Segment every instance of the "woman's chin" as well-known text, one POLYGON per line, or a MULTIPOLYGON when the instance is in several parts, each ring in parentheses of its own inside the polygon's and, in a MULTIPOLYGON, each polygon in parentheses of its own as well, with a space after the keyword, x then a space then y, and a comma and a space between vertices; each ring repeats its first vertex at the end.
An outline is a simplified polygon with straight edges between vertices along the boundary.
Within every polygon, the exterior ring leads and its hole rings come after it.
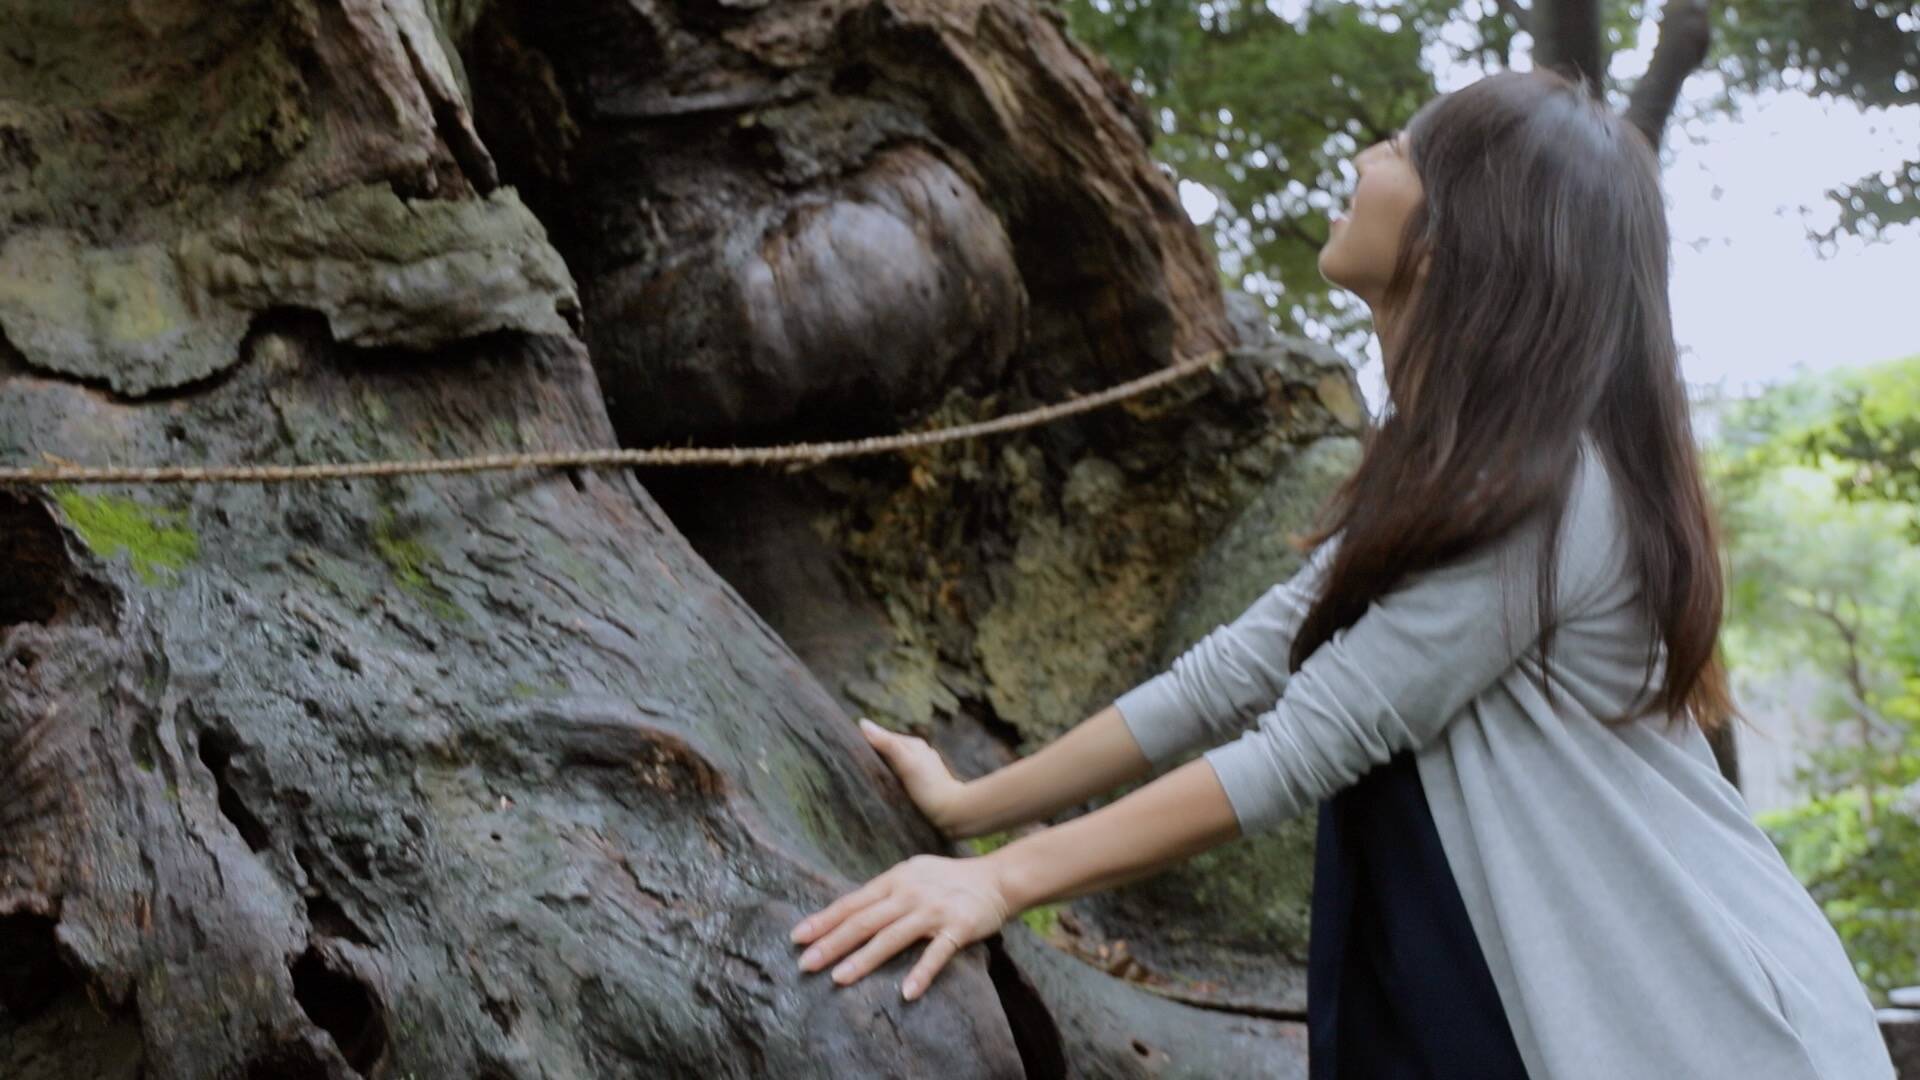
POLYGON ((1317 261, 1317 267, 1322 278, 1332 285, 1342 288, 1348 288, 1337 257, 1329 257, 1332 250, 1332 244, 1328 244, 1321 249, 1317 261))

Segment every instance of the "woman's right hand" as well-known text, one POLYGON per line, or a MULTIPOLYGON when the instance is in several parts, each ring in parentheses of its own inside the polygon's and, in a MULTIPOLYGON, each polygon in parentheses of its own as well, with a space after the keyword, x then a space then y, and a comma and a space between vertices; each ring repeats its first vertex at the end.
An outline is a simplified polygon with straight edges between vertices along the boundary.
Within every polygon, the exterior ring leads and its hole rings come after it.
POLYGON ((868 741, 898 776, 909 796, 924 815, 950 840, 963 839, 972 834, 965 816, 965 783, 954 776, 938 751, 923 738, 891 732, 863 716, 858 724, 868 741))

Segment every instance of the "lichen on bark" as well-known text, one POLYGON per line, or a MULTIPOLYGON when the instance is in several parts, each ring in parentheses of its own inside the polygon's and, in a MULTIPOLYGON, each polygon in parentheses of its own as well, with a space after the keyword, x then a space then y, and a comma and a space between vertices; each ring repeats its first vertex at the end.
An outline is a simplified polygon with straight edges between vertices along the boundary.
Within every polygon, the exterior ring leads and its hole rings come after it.
POLYGON ((86 494, 69 486, 55 489, 55 498, 64 516, 84 543, 104 559, 126 554, 133 569, 147 585, 159 585, 173 580, 181 569, 198 555, 198 536, 191 528, 184 525, 186 514, 176 510, 155 509, 133 499, 107 494, 86 494))

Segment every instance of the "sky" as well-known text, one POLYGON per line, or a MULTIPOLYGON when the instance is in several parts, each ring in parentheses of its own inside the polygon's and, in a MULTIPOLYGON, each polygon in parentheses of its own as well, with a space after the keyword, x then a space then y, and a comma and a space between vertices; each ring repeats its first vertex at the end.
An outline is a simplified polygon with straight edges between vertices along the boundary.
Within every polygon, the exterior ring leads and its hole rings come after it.
MULTIPOLYGON (((1670 291, 1684 376, 1690 384, 1745 395, 1803 372, 1866 364, 1920 353, 1920 225, 1892 229, 1873 244, 1844 235, 1824 258, 1807 236, 1809 228, 1829 228, 1837 216, 1824 192, 1910 159, 1920 148, 1920 108, 1864 110, 1853 104, 1785 90, 1748 99, 1739 115, 1687 116, 1689 103, 1717 91, 1717 72, 1690 75, 1661 153, 1669 226, 1674 239, 1670 291)), ((1355 358, 1357 377, 1376 416, 1386 398, 1376 336, 1365 358, 1355 358)), ((1446 46, 1436 45, 1429 54, 1441 92, 1480 78, 1483 68, 1448 63, 1446 46)), ((1612 71, 1630 81, 1644 70, 1658 31, 1650 25, 1639 36, 1642 47, 1614 54, 1612 71)), ((1195 184, 1181 184, 1182 200, 1196 222, 1211 216, 1216 202, 1195 184)), ((1304 0, 1268 0, 1284 18, 1302 13, 1304 0)), ((1513 66, 1530 67, 1523 36, 1513 66)))

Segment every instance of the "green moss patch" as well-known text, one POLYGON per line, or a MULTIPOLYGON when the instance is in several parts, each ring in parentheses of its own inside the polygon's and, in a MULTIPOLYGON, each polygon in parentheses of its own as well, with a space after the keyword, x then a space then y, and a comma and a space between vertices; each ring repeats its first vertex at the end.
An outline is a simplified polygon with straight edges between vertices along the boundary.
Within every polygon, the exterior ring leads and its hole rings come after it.
POLYGON ((387 564, 396 583, 405 591, 412 595, 437 616, 448 621, 464 621, 468 615, 452 599, 450 594, 430 576, 441 565, 433 552, 417 539, 398 530, 394 517, 388 512, 383 515, 376 527, 374 541, 376 549, 387 564))
POLYGON ((147 585, 170 584, 198 554, 197 534, 185 525, 186 513, 154 509, 126 497, 84 495, 69 487, 56 490, 54 494, 64 516, 89 549, 108 559, 126 552, 135 571, 147 585))

